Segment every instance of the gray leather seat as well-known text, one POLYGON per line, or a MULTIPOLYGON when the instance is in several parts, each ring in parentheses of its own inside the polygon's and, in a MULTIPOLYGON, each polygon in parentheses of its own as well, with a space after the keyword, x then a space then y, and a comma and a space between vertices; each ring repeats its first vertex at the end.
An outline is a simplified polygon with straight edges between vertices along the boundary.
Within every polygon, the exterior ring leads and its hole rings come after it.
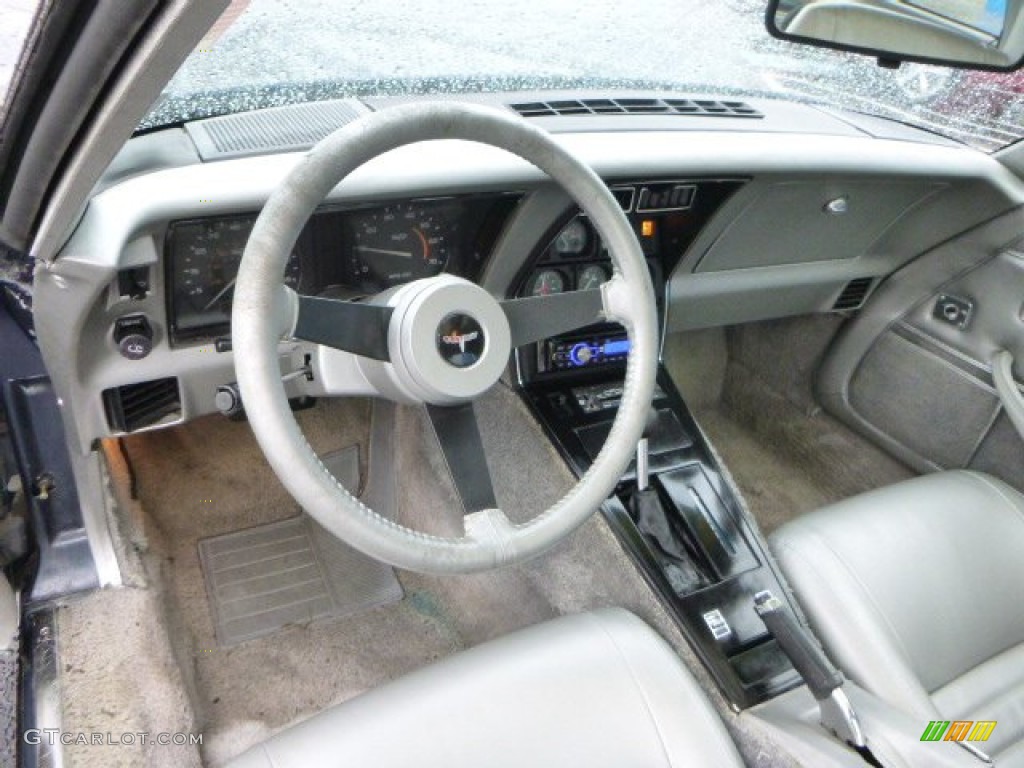
POLYGON ((578 765, 593 768, 708 766, 723 768, 743 765, 718 716, 672 649, 640 619, 622 609, 609 609, 554 620, 463 652, 324 712, 289 729, 243 754, 229 765, 233 768, 290 768, 372 766, 376 768, 535 768, 578 765))
POLYGON ((855 682, 921 721, 922 733, 929 720, 994 720, 998 722, 988 742, 976 744, 1003 766, 1024 765, 1024 496, 999 480, 978 473, 957 471, 929 475, 838 503, 789 523, 771 536, 771 545, 812 626, 834 662, 855 682))

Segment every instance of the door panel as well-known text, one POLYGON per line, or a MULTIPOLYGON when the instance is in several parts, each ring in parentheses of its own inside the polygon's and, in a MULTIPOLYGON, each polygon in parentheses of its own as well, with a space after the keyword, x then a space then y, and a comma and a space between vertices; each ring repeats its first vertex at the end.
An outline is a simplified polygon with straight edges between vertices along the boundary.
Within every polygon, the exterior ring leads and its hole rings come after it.
POLYGON ((1014 374, 1019 384, 1024 377, 1024 217, 1020 210, 999 218, 915 260, 881 286, 860 314, 843 329, 830 349, 817 379, 817 393, 825 409, 920 471, 970 467, 995 474, 1019 488, 1024 488, 1024 441, 1006 417, 992 381, 990 360, 996 351, 1007 348, 1015 358, 1014 374))

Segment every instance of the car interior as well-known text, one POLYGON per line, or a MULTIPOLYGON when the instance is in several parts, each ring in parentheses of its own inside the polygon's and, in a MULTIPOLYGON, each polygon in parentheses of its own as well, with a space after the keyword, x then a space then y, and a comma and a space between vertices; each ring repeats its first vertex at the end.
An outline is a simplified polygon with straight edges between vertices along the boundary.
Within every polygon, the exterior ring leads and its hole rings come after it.
MULTIPOLYGON (((653 90, 550 90, 332 99, 213 116, 134 133, 154 96, 228 5, 227 1, 132 2, 147 12, 57 7, 37 31, 37 59, 25 58, 7 116, 14 128, 1 156, 3 258, 22 278, 0 282, 0 463, 4 484, 0 517, 0 636, 13 766, 47 766, 865 766, 1024 766, 1024 251, 1024 144, 989 154, 907 124, 788 100, 653 90), (93 81, 90 101, 58 99, 93 81)), ((1024 2, 1007 2, 1007 20, 1024 34, 1024 2)))

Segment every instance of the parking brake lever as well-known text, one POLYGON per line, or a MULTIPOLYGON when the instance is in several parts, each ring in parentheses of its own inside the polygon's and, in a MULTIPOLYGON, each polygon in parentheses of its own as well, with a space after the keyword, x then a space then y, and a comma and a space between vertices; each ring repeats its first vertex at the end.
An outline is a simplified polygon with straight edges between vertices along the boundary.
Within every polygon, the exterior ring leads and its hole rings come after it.
POLYGON ((792 610, 767 589, 756 594, 754 598, 755 609, 768 630, 804 681, 819 704, 821 723, 839 738, 863 753, 868 750, 858 718, 842 687, 844 680, 842 673, 834 667, 797 619, 792 610))

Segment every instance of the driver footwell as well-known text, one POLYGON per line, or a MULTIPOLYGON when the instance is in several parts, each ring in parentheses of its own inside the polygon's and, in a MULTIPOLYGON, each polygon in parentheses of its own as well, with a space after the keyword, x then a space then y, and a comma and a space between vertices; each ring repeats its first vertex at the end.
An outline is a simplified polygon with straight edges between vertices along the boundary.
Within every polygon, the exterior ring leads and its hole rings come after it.
MULTIPOLYGON (((267 635, 290 625, 347 616, 401 599, 404 594, 392 568, 361 553, 330 534, 306 513, 291 518, 200 540, 198 549, 217 642, 224 647, 267 635)), ((351 493, 360 494, 360 445, 354 444, 320 457, 326 467, 351 493)))

